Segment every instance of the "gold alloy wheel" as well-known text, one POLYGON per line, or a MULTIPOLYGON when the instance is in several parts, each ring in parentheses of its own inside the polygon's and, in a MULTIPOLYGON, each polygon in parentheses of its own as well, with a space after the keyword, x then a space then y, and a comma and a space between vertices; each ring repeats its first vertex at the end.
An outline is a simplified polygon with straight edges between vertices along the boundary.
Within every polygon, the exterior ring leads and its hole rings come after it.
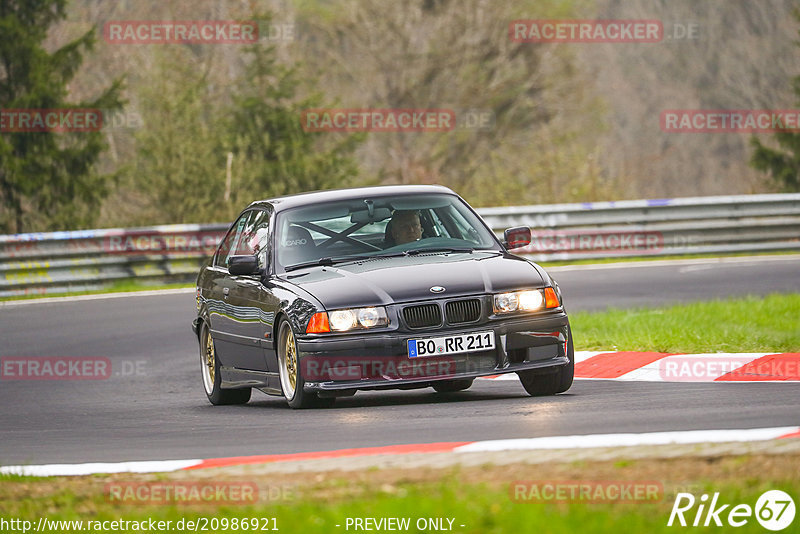
POLYGON ((292 392, 295 390, 297 381, 297 356, 294 337, 291 328, 286 327, 285 346, 285 362, 287 378, 292 392))
POLYGON ((206 391, 209 395, 212 394, 215 377, 215 354, 213 341, 209 332, 206 329, 205 338, 205 345, 202 356, 203 372, 203 380, 206 391))

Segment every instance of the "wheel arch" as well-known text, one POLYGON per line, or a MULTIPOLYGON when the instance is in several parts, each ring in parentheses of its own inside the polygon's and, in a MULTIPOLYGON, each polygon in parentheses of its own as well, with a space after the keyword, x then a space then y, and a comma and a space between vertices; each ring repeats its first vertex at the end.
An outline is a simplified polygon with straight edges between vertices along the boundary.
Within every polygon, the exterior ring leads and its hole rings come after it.
POLYGON ((273 326, 272 347, 276 355, 277 355, 279 339, 280 337, 280 331, 279 331, 281 323, 284 320, 291 325, 291 322, 285 310, 281 309, 275 316, 273 326))
POLYGON ((196 317, 197 327, 194 333, 199 343, 200 341, 200 335, 203 324, 208 328, 210 332, 211 329, 210 320, 207 309, 204 305, 196 317))

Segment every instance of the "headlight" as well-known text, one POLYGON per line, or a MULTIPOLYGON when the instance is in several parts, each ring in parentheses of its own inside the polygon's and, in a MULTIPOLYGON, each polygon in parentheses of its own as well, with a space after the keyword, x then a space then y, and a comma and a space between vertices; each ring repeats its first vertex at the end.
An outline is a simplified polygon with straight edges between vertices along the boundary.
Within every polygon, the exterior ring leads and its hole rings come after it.
POLYGON ((543 290, 530 290, 496 294, 493 299, 493 306, 495 314, 504 314, 516 312, 531 312, 540 310, 546 308, 556 307, 559 305, 556 298, 555 303, 546 292, 548 289, 555 295, 551 288, 546 288, 543 290))
POLYGON ((519 304, 518 293, 505 293, 494 296, 494 311, 497 313, 508 313, 517 311, 519 304))
POLYGON ((389 324, 387 313, 384 307, 365 307, 367 308, 347 309, 338 310, 327 312, 318 312, 310 320, 305 333, 343 332, 351 330, 364 329, 386 326, 389 324))
POLYGON ((353 310, 338 310, 329 313, 329 320, 332 331, 343 331, 351 329, 355 327, 357 323, 356 315, 353 310))
POLYGON ((528 291, 518 293, 520 311, 534 311, 539 309, 543 306, 544 298, 542 292, 535 290, 533 291, 528 291))
POLYGON ((374 307, 364 308, 358 310, 357 314, 358 324, 366 328, 377 326, 381 324, 381 320, 386 318, 385 311, 382 316, 379 309, 374 307))

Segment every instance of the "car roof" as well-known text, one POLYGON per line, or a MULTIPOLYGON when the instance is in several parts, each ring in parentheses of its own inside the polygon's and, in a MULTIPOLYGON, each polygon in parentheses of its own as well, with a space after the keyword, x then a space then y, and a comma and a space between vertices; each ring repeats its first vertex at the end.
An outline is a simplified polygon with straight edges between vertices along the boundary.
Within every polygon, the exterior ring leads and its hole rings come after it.
POLYGON ((393 185, 389 186, 380 186, 318 191, 297 194, 252 202, 249 207, 270 205, 277 211, 324 202, 372 197, 389 197, 398 195, 419 194, 430 194, 434 193, 456 195, 452 190, 446 187, 437 185, 393 185))

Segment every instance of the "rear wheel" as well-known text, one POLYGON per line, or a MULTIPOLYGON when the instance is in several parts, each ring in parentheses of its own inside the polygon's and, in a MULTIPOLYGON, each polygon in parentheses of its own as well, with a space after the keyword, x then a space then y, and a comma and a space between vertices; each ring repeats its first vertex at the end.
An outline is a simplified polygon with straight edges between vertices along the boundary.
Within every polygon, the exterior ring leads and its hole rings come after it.
POLYGON ((336 398, 320 398, 315 392, 308 392, 304 390, 305 381, 304 381, 299 363, 299 354, 293 332, 287 320, 282 320, 279 327, 278 354, 279 373, 281 388, 289 406, 296 409, 333 406, 336 398))
POLYGON ((574 350, 572 336, 570 327, 568 334, 567 355, 569 359, 569 364, 553 369, 521 371, 517 373, 524 388, 530 396, 541 396, 552 395, 567 391, 572 385, 574 374, 574 350))
POLYGON ((251 388, 231 389, 221 389, 221 379, 219 369, 219 361, 216 355, 215 346, 207 325, 202 323, 200 334, 200 343, 201 371, 204 388, 208 399, 213 405, 223 405, 244 404, 249 401, 251 394, 251 388))
POLYGON ((440 381, 432 384, 433 389, 439 393, 450 393, 468 389, 473 383, 474 379, 470 378, 460 379, 444 381, 440 381))

